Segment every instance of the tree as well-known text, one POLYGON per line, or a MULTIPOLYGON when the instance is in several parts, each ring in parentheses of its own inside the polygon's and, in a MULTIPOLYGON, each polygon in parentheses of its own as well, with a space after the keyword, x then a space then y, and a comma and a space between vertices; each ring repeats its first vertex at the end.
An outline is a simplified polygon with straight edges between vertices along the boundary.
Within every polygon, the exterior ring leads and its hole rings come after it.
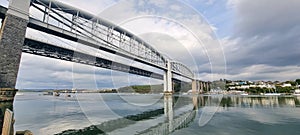
POLYGON ((295 81, 299 86, 300 84, 300 79, 296 79, 295 81))
POLYGON ((291 87, 277 87, 276 86, 277 92, 282 93, 292 93, 290 92, 294 89, 291 87))
POLYGON ((296 82, 294 81, 290 81, 290 83, 292 86, 296 86, 296 82))

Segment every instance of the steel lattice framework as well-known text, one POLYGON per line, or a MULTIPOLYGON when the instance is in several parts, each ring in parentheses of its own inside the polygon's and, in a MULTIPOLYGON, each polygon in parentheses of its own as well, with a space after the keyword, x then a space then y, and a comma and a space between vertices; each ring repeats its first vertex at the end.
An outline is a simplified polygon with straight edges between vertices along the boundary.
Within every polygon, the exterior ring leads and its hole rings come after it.
MULTIPOLYGON (((31 6, 30 8, 40 12, 43 17, 38 17, 30 16, 28 26, 34 29, 38 30, 73 41, 98 49, 108 52, 143 63, 163 70, 167 70, 167 63, 168 59, 148 44, 138 37, 128 31, 117 26, 107 21, 96 16, 81 10, 56 1, 46 0, 31 0, 31 6)), ((178 62, 171 62, 172 72, 179 75, 192 79, 194 76, 192 71, 184 65, 178 62)))
POLYGON ((172 61, 171 64, 171 68, 172 72, 174 72, 176 74, 189 78, 194 78, 194 74, 188 67, 181 63, 174 61, 172 61))

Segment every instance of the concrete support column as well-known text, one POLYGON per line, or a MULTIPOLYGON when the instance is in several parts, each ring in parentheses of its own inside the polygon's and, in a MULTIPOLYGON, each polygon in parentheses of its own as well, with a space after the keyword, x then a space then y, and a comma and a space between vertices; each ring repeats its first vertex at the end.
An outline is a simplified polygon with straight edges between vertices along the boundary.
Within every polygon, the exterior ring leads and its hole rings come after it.
POLYGON ((198 93, 198 91, 197 80, 193 80, 192 83, 192 92, 194 93, 198 93))
POLYGON ((173 92, 172 75, 171 69, 172 71, 171 67, 171 63, 168 59, 167 70, 168 68, 167 73, 168 87, 168 92, 171 93, 173 92))
POLYGON ((200 92, 203 93, 204 91, 204 85, 202 81, 200 81, 200 92))
POLYGON ((167 71, 165 71, 164 80, 164 93, 173 93, 173 89, 172 76, 171 67, 171 63, 168 59, 167 64, 167 71))
POLYGON ((26 31, 27 26, 29 18, 29 12, 30 0, 10 0, 8 10, 4 20, 1 27, 0 36, 0 99, 1 103, 0 107, 2 112, 0 112, 2 114, 0 120, 0 129, 2 133, 2 128, 4 116, 3 115, 6 108, 13 110, 13 103, 14 97, 17 91, 15 88, 19 67, 22 51, 22 49, 24 42, 26 31))
POLYGON ((209 91, 210 91, 209 84, 209 82, 206 82, 206 90, 209 91))
POLYGON ((164 85, 163 83, 164 87, 164 92, 167 92, 168 90, 168 81, 167 77, 168 79, 167 72, 168 71, 164 71, 164 77, 163 75, 164 79, 163 77, 164 81, 164 85))
POLYGON ((31 0, 10 0, 8 10, 0 31, 0 88, 9 88, 13 89, 15 88, 18 71, 21 57, 22 49, 24 42, 26 30, 28 22, 29 7, 30 1, 31 0))

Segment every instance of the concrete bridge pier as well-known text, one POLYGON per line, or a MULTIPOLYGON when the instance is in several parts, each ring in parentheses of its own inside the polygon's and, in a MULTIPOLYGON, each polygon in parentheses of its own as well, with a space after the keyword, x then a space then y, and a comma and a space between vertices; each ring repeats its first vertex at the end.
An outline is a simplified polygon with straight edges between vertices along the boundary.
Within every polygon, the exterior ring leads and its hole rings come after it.
POLYGON ((206 82, 206 90, 209 91, 211 90, 210 83, 211 82, 206 82))
POLYGON ((202 82, 203 86, 203 92, 204 92, 208 91, 206 89, 206 82, 202 82))
POLYGON ((204 86, 202 81, 199 81, 199 93, 203 93, 204 91, 204 86))
POLYGON ((167 71, 165 71, 164 78, 164 93, 167 94, 172 94, 174 91, 172 80, 171 64, 171 63, 168 59, 167 64, 167 71))
POLYGON ((193 80, 192 83, 192 93, 194 94, 198 94, 199 92, 199 82, 197 80, 193 80))
POLYGON ((202 88, 203 92, 207 92, 211 90, 210 89, 209 82, 201 82, 202 84, 202 88))
POLYGON ((0 34, 0 99, 1 103, 0 108, 1 108, 0 117, 1 125, 0 129, 2 133, 2 127, 4 114, 4 110, 7 108, 12 109, 13 102, 17 89, 15 89, 16 81, 18 73, 22 50, 26 32, 26 30, 29 18, 29 12, 30 0, 10 0, 8 9, 5 17, 2 24, 0 34))

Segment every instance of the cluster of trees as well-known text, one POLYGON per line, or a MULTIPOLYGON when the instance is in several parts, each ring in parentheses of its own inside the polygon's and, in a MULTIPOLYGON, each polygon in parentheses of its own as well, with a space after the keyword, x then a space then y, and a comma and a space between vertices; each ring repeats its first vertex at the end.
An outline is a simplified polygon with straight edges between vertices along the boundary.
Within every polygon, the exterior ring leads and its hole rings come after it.
POLYGON ((258 88, 253 88, 245 89, 246 92, 252 94, 266 93, 270 93, 270 92, 275 90, 271 89, 265 88, 256 87, 258 88))
POLYGON ((187 92, 187 91, 192 89, 192 87, 191 83, 174 83, 173 85, 175 93, 176 92, 180 92, 178 91, 183 92, 187 92))
POLYGON ((292 93, 294 89, 295 91, 295 88, 291 87, 276 87, 276 91, 279 93, 292 93))
POLYGON ((211 89, 222 89, 223 90, 227 89, 226 85, 226 81, 221 79, 219 80, 221 81, 213 81, 211 84, 211 89))
POLYGON ((158 93, 162 92, 163 88, 163 85, 136 85, 132 86, 122 87, 118 89, 118 92, 131 93, 158 93))
POLYGON ((273 89, 267 88, 259 88, 261 87, 253 88, 245 89, 246 92, 252 94, 267 93, 276 93, 274 92, 279 93, 292 93, 294 89, 293 87, 282 87, 278 86, 277 85, 276 90, 272 88, 273 89))
MULTIPOLYGON (((131 93, 142 93, 140 94, 149 93, 159 93, 163 92, 164 87, 163 84, 160 84, 156 85, 136 85, 124 87, 119 88, 118 91, 118 92, 131 93)), ((192 89, 191 83, 173 83, 173 88, 175 92, 186 92, 191 89, 192 89)))

